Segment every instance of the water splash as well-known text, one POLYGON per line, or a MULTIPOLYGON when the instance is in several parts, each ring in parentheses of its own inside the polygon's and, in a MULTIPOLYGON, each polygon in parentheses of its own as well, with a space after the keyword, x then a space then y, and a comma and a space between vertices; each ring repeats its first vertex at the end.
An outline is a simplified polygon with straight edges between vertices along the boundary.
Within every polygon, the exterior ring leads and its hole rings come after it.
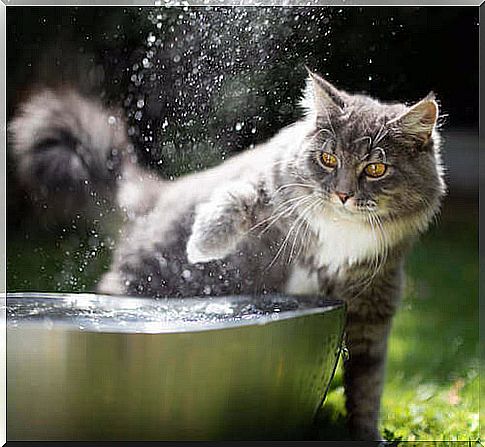
POLYGON ((331 56, 331 8, 285 7, 274 8, 268 7, 211 7, 197 8, 164 6, 139 11, 140 28, 147 34, 143 41, 145 46, 132 68, 131 82, 124 102, 132 125, 131 135, 145 150, 140 156, 167 175, 177 176, 218 163, 230 153, 237 152, 265 139, 284 125, 294 121, 300 114, 297 104, 305 76, 304 64, 316 66, 317 58, 322 58, 321 37, 327 42, 323 51, 325 60, 331 56), (144 99, 143 107, 138 106, 140 94, 144 99))

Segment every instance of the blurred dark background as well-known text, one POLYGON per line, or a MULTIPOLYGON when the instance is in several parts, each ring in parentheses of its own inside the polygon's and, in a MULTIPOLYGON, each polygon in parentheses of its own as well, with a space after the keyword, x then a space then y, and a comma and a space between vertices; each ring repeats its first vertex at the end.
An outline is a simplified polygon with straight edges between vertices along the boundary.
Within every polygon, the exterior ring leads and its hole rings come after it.
POLYGON ((7 35, 8 113, 12 113, 17 103, 34 82, 53 85, 67 81, 109 102, 123 105, 130 121, 130 132, 143 159, 166 176, 177 175, 218 162, 220 158, 262 141, 299 116, 300 111, 296 106, 305 78, 304 64, 326 76, 339 87, 354 92, 365 92, 384 100, 412 102, 424 97, 431 89, 437 93, 445 119, 445 129, 478 126, 478 7, 284 7, 192 8, 52 7, 48 8, 10 7, 7 19, 7 35))
MULTIPOLYGON (((9 111, 21 90, 33 80, 57 81, 63 76, 72 78, 75 59, 83 57, 102 67, 105 93, 113 100, 158 93, 153 119, 175 114, 176 106, 189 106, 195 92, 199 116, 213 101, 209 96, 221 94, 236 77, 245 89, 230 94, 246 97, 244 108, 239 107, 239 116, 266 113, 273 118, 260 125, 263 138, 263 129, 273 129, 294 119, 293 104, 303 84, 304 63, 321 72, 342 88, 352 91, 365 91, 382 99, 411 101, 433 90, 437 92, 452 125, 476 125, 478 116, 478 7, 384 7, 190 8, 53 7, 49 8, 11 7, 7 14, 9 111), (167 101, 181 96, 181 100, 167 101), (132 76, 138 74, 138 82, 132 76)), ((247 137, 245 143, 259 140, 258 136, 247 137)))
MULTIPOLYGON (((453 166, 449 174, 453 190, 476 194, 477 189, 478 65, 478 7, 225 7, 182 8, 92 7, 9 7, 7 17, 7 110, 10 117, 17 104, 34 85, 73 84, 86 93, 123 107, 130 123, 129 132, 142 161, 166 177, 174 177, 218 163, 224 158, 264 140, 301 115, 298 104, 305 77, 305 64, 325 76, 339 87, 354 92, 366 92, 382 100, 414 102, 435 90, 441 105, 442 123, 451 149, 445 152, 446 161, 453 166)), ((16 225, 28 210, 16 186, 12 163, 9 163, 9 222, 16 225)))

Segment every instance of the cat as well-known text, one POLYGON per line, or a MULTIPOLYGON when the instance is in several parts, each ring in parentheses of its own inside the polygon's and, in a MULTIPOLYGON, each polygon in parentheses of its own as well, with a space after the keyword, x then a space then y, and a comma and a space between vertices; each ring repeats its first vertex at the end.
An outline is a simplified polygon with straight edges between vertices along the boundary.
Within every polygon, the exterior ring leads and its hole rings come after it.
POLYGON ((291 294, 319 294, 344 300, 347 307, 346 342, 349 353, 344 362, 344 381, 349 428, 354 439, 382 440, 378 425, 388 338, 392 320, 401 299, 404 259, 417 235, 425 230, 439 210, 446 191, 437 124, 439 109, 433 93, 411 106, 382 102, 365 95, 347 93, 310 70, 303 96, 304 118, 278 132, 268 141, 231 158, 220 165, 173 181, 162 181, 138 166, 119 115, 72 91, 41 91, 22 104, 10 127, 11 143, 21 178, 37 199, 48 204, 58 191, 66 191, 66 185, 80 196, 75 200, 79 205, 99 196, 120 206, 127 218, 114 254, 111 268, 99 282, 98 292, 155 297, 182 297, 211 295, 284 293, 291 294))

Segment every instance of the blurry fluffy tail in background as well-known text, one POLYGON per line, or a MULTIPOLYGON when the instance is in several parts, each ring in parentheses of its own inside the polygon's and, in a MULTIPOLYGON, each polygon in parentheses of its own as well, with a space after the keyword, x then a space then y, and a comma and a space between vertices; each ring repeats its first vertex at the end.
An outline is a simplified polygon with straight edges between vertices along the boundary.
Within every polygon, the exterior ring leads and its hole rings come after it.
POLYGON ((9 125, 9 140, 19 182, 38 209, 41 217, 51 223, 62 224, 76 219, 98 219, 118 205, 130 216, 145 212, 152 206, 155 199, 154 183, 159 181, 136 165, 136 157, 126 135, 124 119, 120 111, 105 108, 98 101, 82 95, 73 90, 40 89, 34 92, 26 101, 19 105, 17 113, 9 125))

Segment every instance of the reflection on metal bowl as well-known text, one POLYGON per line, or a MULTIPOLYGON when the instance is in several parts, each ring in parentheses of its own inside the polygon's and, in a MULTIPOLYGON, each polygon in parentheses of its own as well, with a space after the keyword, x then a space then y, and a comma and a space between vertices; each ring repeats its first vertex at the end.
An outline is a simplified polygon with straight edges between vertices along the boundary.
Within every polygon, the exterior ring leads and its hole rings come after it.
POLYGON ((279 296, 172 299, 148 299, 81 294, 9 293, 7 298, 7 435, 9 440, 71 440, 266 439, 293 439, 303 437, 311 428, 314 415, 323 401, 339 355, 344 322, 343 303, 316 298, 279 296))

